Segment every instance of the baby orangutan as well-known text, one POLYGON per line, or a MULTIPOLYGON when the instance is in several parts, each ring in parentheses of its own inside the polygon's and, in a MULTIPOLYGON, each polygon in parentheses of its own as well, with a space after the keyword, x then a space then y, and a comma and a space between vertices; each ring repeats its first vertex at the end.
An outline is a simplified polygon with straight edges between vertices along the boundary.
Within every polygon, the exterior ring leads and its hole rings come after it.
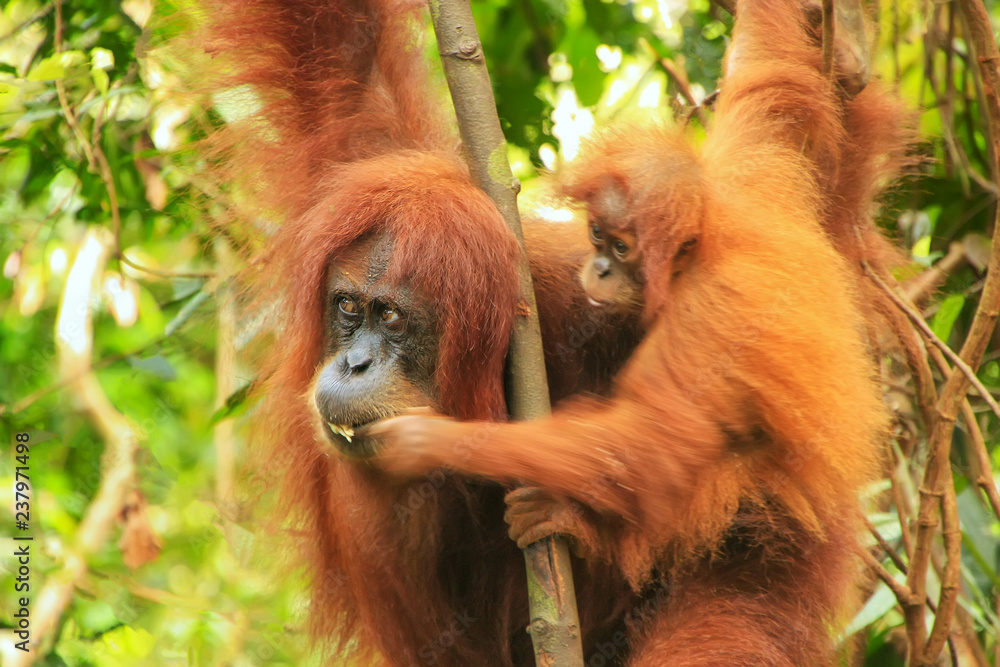
POLYGON ((594 302, 626 301, 642 309, 647 334, 617 377, 610 399, 585 397, 567 400, 547 419, 513 424, 488 424, 422 416, 401 416, 373 427, 384 443, 377 464, 408 479, 439 467, 508 484, 532 487, 508 495, 510 532, 522 545, 557 532, 568 536, 583 556, 616 564, 638 592, 666 591, 655 612, 629 627, 629 665, 818 665, 832 660, 833 634, 851 605, 859 522, 858 493, 875 475, 888 418, 864 343, 853 274, 823 233, 823 196, 802 137, 841 137, 836 84, 820 72, 820 54, 798 0, 742 0, 734 43, 740 59, 725 81, 714 128, 700 147, 677 131, 652 124, 614 129, 597 140, 565 180, 564 192, 588 205, 597 253, 582 277, 594 302), (622 278, 606 290, 594 288, 616 270, 622 278))

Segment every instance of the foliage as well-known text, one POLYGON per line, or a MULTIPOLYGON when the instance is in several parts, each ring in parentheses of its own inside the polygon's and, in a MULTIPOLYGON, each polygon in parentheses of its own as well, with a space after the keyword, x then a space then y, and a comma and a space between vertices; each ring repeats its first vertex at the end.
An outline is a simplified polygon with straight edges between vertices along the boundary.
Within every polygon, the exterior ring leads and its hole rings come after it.
MULTIPOLYGON (((211 234, 200 163, 189 149, 216 114, 181 94, 172 62, 153 46, 176 30, 176 24, 152 17, 151 0, 10 0, 0 12, 0 309, 0 483, 12 489, 15 479, 15 433, 30 433, 33 638, 44 639, 44 665, 310 664, 302 636, 302 582, 273 576, 290 541, 261 530, 229 483, 237 472, 230 458, 249 374, 228 352, 244 352, 226 279, 235 263, 226 240, 211 234), (101 508, 109 473, 118 463, 97 406, 103 395, 136 437, 138 500, 130 498, 131 515, 96 545, 81 527, 101 508), (67 276, 90 237, 110 253, 91 300, 65 303, 64 311, 95 310, 85 334, 96 386, 84 386, 55 329, 63 300, 79 297, 67 276), (41 589, 61 584, 71 594, 42 638, 41 589), (163 545, 158 556, 134 548, 143 539, 163 545)), ((474 7, 515 169, 531 202, 539 173, 573 157, 583 134, 613 118, 668 108, 685 116, 716 87, 732 17, 707 0, 475 0, 474 7)), ((882 4, 876 73, 894 83, 920 113, 923 161, 893 193, 881 221, 913 259, 899 278, 909 280, 954 251, 942 284, 919 301, 934 333, 957 349, 966 338, 979 298, 996 204, 996 172, 989 160, 981 88, 961 17, 953 5, 898 0, 882 4)), ((953 437, 952 464, 962 529, 961 593, 953 637, 962 664, 982 664, 997 647, 996 587, 1000 584, 1000 523, 974 482, 996 477, 1000 421, 973 391, 969 400, 992 460, 984 471, 975 455, 976 431, 961 419, 953 437)), ((872 490, 873 524, 896 550, 903 549, 898 505, 914 511, 926 443, 910 378, 887 359, 887 393, 899 417, 896 483, 872 490)), ((853 625, 862 640, 845 642, 866 665, 900 665, 901 611, 884 583, 879 583, 853 625)), ((0 627, 14 626, 16 563, 13 497, 4 493, 0 513, 0 627)), ((994 336, 977 376, 987 388, 1000 394, 1000 342, 994 336)), ((0 630, 0 657, 13 661, 11 630, 0 630)), ((935 598, 939 576, 932 567, 929 588, 935 598)), ((1000 9, 988 2, 993 21, 1000 20, 1000 9)))

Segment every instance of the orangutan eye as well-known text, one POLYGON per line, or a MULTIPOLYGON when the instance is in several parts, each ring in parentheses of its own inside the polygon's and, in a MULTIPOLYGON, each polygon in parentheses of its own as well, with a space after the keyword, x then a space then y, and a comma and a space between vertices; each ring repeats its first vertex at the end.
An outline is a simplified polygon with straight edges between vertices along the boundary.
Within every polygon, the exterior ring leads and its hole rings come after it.
POLYGON ((348 316, 356 316, 358 313, 358 307, 357 303, 353 298, 346 296, 342 296, 338 298, 338 307, 341 313, 348 316))
POLYGON ((613 248, 615 253, 619 258, 623 258, 627 254, 629 249, 627 245, 623 241, 619 240, 615 240, 613 244, 613 248))
POLYGON ((590 229, 590 233, 591 239, 594 243, 600 243, 603 239, 603 234, 599 225, 593 224, 590 229))
POLYGON ((397 330, 403 327, 405 323, 405 315, 397 309, 392 307, 385 307, 381 313, 381 319, 386 327, 391 330, 397 330))

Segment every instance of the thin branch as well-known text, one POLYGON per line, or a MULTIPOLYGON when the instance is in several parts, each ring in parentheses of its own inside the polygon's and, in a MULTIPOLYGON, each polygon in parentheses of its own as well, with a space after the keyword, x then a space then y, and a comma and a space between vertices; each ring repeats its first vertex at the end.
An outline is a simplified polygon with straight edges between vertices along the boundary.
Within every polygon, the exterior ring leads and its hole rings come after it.
MULTIPOLYGON (((912 552, 912 537, 909 522, 909 515, 908 510, 905 504, 905 499, 899 481, 896 476, 896 469, 899 464, 895 462, 890 471, 890 482, 894 504, 896 508, 897 515, 901 530, 901 537, 905 553, 908 555, 912 552)), ((905 460, 900 456, 900 461, 905 460)))
POLYGON ((123 264, 138 271, 152 275, 165 278, 203 278, 210 279, 216 277, 216 273, 212 271, 171 271, 156 269, 140 265, 130 260, 121 251, 117 255, 117 259, 123 264))
POLYGON ((906 585, 898 580, 866 549, 862 548, 859 552, 866 566, 874 572, 890 589, 901 604, 908 604, 912 597, 912 593, 906 585))
POLYGON ((687 119, 696 114, 702 126, 707 128, 707 118, 701 105, 695 98, 691 89, 689 80, 685 72, 679 69, 671 59, 660 56, 652 45, 642 37, 638 42, 659 64, 671 81, 673 81, 679 93, 684 98, 691 110, 687 115, 687 119))
MULTIPOLYGON (((954 486, 949 479, 945 486, 942 502, 942 535, 945 548, 945 564, 941 579, 940 593, 932 629, 924 651, 925 660, 930 663, 934 663, 950 637, 951 627, 958 601, 961 571, 961 530, 954 486)), ((954 646, 951 650, 954 656, 954 646)))
MULTIPOLYGON (((905 314, 898 309, 891 299, 876 299, 876 306, 883 314, 900 344, 908 366, 912 373, 917 392, 917 402, 925 430, 929 431, 936 420, 935 408, 937 401, 937 391, 932 371, 928 362, 926 345, 905 314)), ((891 279, 891 273, 886 276, 891 279)))
MULTIPOLYGON (((909 590, 889 573, 879 561, 872 556, 868 550, 863 550, 863 554, 869 557, 864 559, 868 565, 890 588, 899 602, 903 604, 909 601, 909 590)), ((869 520, 865 518, 866 525, 880 547, 890 558, 903 575, 907 574, 907 567, 897 552, 887 542, 869 520)), ((946 638, 953 667, 958 667, 958 651, 953 638, 949 632, 946 638)), ((938 606, 928 598, 925 604, 939 618, 938 606)), ((955 589, 959 588, 956 582, 955 589)))
POLYGON ((992 475, 992 466, 984 437, 970 403, 967 399, 962 402, 961 411, 965 423, 968 429, 969 439, 972 445, 972 449, 978 463, 979 470, 975 482, 983 491, 996 517, 1000 520, 1000 494, 992 475))
MULTIPOLYGON (((216 379, 215 410, 223 409, 227 400, 236 390, 239 384, 237 376, 237 351, 236 346, 238 313, 233 289, 228 284, 219 290, 218 296, 215 375, 216 379)), ((233 420, 223 418, 213 427, 213 437, 216 453, 216 500, 226 521, 235 520, 235 459, 236 445, 233 420)), ((236 253, 224 238, 218 238, 212 243, 221 273, 227 277, 235 274, 237 269, 236 253)))
POLYGON ((834 72, 834 65, 836 30, 835 5, 834 0, 821 0, 822 14, 822 71, 825 76, 832 77, 834 72))
MULTIPOLYGON (((76 116, 69 103, 65 87, 62 81, 57 79, 55 83, 59 104, 67 123, 70 128, 87 160, 88 165, 91 170, 96 170, 94 155, 90 144, 79 126, 76 116)), ((55 6, 56 10, 55 53, 62 53, 62 0, 56 0, 55 6)))
MULTIPOLYGON (((978 470, 975 482, 984 492, 996 516, 1000 519, 1000 495, 992 476, 992 467, 984 437, 970 403, 967 398, 962 401, 961 412, 968 431, 969 439, 978 470)), ((948 376, 952 370, 939 350, 932 350, 932 357, 944 376, 948 376)))
POLYGON ((902 291, 909 301, 916 302, 928 295, 944 282, 946 278, 960 266, 966 260, 966 250, 964 242, 952 242, 949 247, 948 253, 934 264, 902 285, 902 291))
MULTIPOLYGON (((465 154, 474 180, 492 199, 523 249, 524 243, 517 206, 520 184, 512 174, 507 157, 507 144, 500 125, 481 43, 468 0, 431 0, 430 9, 439 50, 455 109, 465 154)), ((584 663, 579 621, 568 546, 564 538, 553 536, 528 546, 524 551, 528 579, 530 620, 529 629, 534 647, 536 664, 548 667, 576 667, 584 663)), ((511 371, 508 378, 510 402, 509 411, 514 419, 531 419, 547 415, 550 409, 539 323, 531 277, 526 255, 522 252, 518 268, 523 303, 515 327, 509 353, 511 371)))
POLYGON ((685 126, 696 113, 699 117, 705 128, 704 121, 704 110, 711 110, 719 98, 721 91, 717 88, 703 98, 702 102, 689 110, 683 120, 684 120, 685 126))
POLYGON ((711 0, 712 4, 713 3, 727 12, 735 17, 736 11, 736 0, 711 0))
MULTIPOLYGON (((859 549, 860 554, 867 567, 871 569, 881 581, 883 581, 892 592, 901 605, 905 606, 912 603, 913 595, 906 585, 898 580, 866 549, 859 549)), ((946 638, 950 651, 952 666, 958 667, 956 646, 950 634, 946 638)), ((926 603, 932 612, 936 613, 937 609, 931 600, 927 598, 926 603)), ((905 574, 905 568, 900 570, 905 574)))
POLYGON ((870 533, 875 539, 879 546, 890 558, 899 570, 905 574, 906 570, 906 564, 896 550, 892 548, 871 521, 865 516, 866 526, 870 533))
MULTIPOLYGON (((1000 417, 1000 406, 989 391, 977 377, 975 370, 968 364, 933 332, 921 315, 901 298, 883 281, 871 269, 867 263, 863 263, 865 272, 911 320, 927 341, 939 348, 965 377, 966 381, 972 385, 997 416, 1000 417)), ((963 386, 962 391, 966 390, 963 386)))
POLYGON ((98 172, 105 186, 109 199, 109 205, 112 223, 112 229, 115 241, 116 252, 120 257, 121 251, 121 227, 120 212, 116 188, 112 172, 109 164, 103 151, 98 144, 92 147, 93 154, 99 166, 98 172))
MULTIPOLYGON (((967 67, 971 74, 979 109, 979 113, 974 120, 980 120, 984 109, 990 110, 990 118, 981 126, 987 145, 986 163, 990 171, 991 179, 996 183, 999 178, 997 160, 997 142, 1000 138, 996 118, 997 97, 996 44, 986 42, 991 39, 989 18, 981 4, 978 9, 972 7, 976 0, 970 2, 963 2, 959 4, 962 33, 972 40, 972 48, 966 56, 967 67), (992 57, 993 72, 987 71, 992 57), (984 16, 987 22, 985 31, 982 23, 984 16), (991 88, 988 94, 986 89, 987 82, 991 88)), ((975 145, 976 141, 971 141, 970 145, 975 145)))

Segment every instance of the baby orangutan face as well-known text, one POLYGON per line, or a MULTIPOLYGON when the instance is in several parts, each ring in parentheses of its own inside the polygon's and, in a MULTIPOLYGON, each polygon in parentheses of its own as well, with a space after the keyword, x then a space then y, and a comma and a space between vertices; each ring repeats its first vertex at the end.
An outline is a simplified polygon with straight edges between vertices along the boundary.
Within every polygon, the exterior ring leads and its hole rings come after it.
POLYGON ((591 303, 599 307, 613 307, 627 312, 641 310, 643 303, 643 287, 644 281, 641 270, 641 257, 633 227, 627 220, 625 194, 618 185, 607 185, 589 204, 589 238, 594 247, 594 253, 581 270, 581 283, 591 303))

